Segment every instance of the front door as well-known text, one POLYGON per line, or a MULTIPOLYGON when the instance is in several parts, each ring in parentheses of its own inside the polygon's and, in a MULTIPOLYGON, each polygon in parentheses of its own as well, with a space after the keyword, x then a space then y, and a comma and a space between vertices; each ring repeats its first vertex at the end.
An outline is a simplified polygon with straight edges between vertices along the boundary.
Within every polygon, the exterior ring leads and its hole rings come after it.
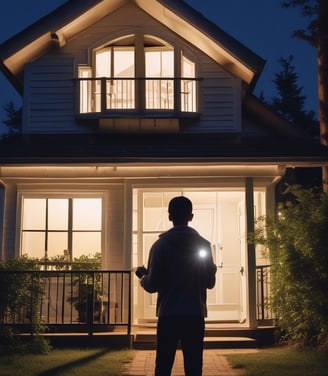
MULTIPOLYGON (((245 204, 243 191, 224 191, 183 189, 173 191, 141 190, 135 191, 135 221, 134 225, 135 237, 136 260, 138 265, 142 264, 146 265, 150 247, 160 234, 172 226, 168 219, 167 207, 171 198, 178 195, 184 195, 192 200, 194 217, 190 225, 197 230, 200 234, 211 242, 214 261, 218 268, 216 279, 216 285, 212 290, 208 290, 208 320, 221 321, 240 321, 244 314, 245 291, 241 279, 245 265, 241 265, 245 259, 245 238, 240 235, 246 232, 240 227, 245 225, 244 217, 245 211, 240 209, 245 204)), ((155 319, 156 294, 147 294, 139 287, 135 292, 135 300, 138 306, 137 311, 137 317, 148 320, 155 319)))

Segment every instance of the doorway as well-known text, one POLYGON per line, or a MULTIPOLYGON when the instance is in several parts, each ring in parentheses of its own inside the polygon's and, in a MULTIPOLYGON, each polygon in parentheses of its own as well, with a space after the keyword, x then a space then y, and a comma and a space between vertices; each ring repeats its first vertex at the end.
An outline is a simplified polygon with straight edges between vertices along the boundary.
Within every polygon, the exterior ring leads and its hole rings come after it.
MULTIPOLYGON (((161 233, 169 229, 172 225, 168 218, 167 208, 170 200, 175 196, 184 195, 192 201, 194 217, 190 225, 211 243, 214 262, 217 266, 216 285, 212 290, 208 290, 208 320, 218 322, 240 322, 245 320, 246 285, 245 280, 246 261, 245 214, 245 195, 244 190, 220 190, 190 189, 186 188, 181 190, 145 189, 134 189, 133 210, 134 214, 133 227, 133 266, 147 265, 149 251, 151 246, 161 233)), ((134 307, 135 317, 142 320, 154 320, 156 316, 156 294, 147 294, 138 284, 134 291, 134 307)))

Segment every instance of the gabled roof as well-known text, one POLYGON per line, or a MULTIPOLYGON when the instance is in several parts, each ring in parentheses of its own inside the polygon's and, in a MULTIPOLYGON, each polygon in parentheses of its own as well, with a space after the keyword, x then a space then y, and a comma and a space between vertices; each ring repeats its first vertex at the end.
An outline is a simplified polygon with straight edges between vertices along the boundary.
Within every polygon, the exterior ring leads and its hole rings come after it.
POLYGON ((246 85, 253 87, 264 65, 264 60, 258 56, 206 18, 182 0, 70 0, 52 12, 10 39, 0 45, 0 68, 18 91, 22 92, 23 87, 22 72, 25 64, 44 54, 53 48, 64 44, 108 14, 129 3, 133 3, 149 14, 167 27, 199 48, 233 74, 241 79, 246 85))

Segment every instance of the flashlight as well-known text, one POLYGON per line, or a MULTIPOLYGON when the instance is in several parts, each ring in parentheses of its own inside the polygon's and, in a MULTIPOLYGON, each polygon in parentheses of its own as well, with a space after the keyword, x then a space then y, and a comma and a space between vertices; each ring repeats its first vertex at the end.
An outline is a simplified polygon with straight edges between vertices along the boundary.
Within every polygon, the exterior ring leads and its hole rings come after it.
POLYGON ((202 259, 204 259, 207 255, 207 254, 206 250, 202 249, 200 249, 198 253, 199 257, 202 259))

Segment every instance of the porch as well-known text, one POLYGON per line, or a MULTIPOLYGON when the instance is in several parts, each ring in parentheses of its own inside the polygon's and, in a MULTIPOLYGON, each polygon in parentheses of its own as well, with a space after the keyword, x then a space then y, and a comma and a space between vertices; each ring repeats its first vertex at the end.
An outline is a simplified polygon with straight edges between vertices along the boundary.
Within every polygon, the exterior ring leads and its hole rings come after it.
MULTIPOLYGON (((15 296, 12 292, 2 300, 6 303, 6 309, 1 312, 1 323, 3 328, 10 327, 27 336, 35 332, 35 325, 44 324, 46 329, 44 335, 48 337, 54 346, 125 346, 151 350, 155 347, 156 331, 156 319, 150 320, 133 320, 132 307, 132 272, 127 270, 122 271, 90 270, 77 271, 73 270, 39 270, 37 271, 1 271, 0 278, 10 286, 13 280, 22 286, 15 296)), ((274 340, 273 316, 266 303, 268 299, 270 285, 269 266, 257 267, 257 312, 258 328, 248 328, 247 324, 235 321, 223 322, 208 320, 206 326, 205 348, 255 347, 270 343, 274 340)))

